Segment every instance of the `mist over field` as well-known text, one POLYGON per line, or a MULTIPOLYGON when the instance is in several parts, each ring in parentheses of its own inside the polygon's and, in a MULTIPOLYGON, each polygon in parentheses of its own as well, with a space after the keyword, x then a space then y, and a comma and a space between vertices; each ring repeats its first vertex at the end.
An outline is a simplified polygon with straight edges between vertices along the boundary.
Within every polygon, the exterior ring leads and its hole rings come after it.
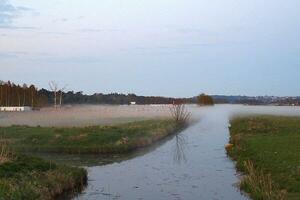
MULTIPOLYGON (((73 106, 67 106, 60 109, 48 108, 43 108, 39 111, 27 112, 0 112, 0 126, 23 125, 31 126, 56 127, 79 127, 99 125, 104 125, 122 123, 160 118, 170 118, 171 116, 170 109, 173 105, 130 105, 132 106, 124 105, 115 106, 109 105, 77 105, 73 106)), ((233 105, 227 105, 216 105, 213 107, 200 107, 196 105, 190 105, 186 108, 192 113, 192 118, 194 121, 198 121, 211 112, 218 113, 218 117, 222 116, 229 120, 231 117, 251 115, 257 114, 264 115, 300 116, 300 107, 280 106, 255 106, 233 105)))

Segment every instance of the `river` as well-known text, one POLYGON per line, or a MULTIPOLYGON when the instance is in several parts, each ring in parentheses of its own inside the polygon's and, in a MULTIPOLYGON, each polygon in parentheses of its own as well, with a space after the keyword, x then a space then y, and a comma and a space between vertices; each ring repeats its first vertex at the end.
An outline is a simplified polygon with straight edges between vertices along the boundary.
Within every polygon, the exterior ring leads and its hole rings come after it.
POLYGON ((73 158, 72 162, 77 162, 77 165, 87 166, 89 179, 87 188, 81 194, 74 198, 76 200, 96 200, 100 199, 109 200, 117 199, 134 200, 163 200, 168 199, 181 200, 194 200, 198 199, 209 200, 225 199, 232 200, 238 200, 249 199, 246 195, 242 194, 238 188, 239 176, 236 171, 233 161, 227 157, 224 147, 228 142, 229 138, 229 121, 232 116, 238 115, 261 114, 286 115, 300 115, 300 108, 292 107, 224 105, 213 106, 215 107, 201 108, 191 105, 189 109, 192 113, 193 117, 197 122, 179 134, 170 138, 151 148, 145 149, 130 155, 107 158, 100 156, 88 157, 79 157, 73 158))

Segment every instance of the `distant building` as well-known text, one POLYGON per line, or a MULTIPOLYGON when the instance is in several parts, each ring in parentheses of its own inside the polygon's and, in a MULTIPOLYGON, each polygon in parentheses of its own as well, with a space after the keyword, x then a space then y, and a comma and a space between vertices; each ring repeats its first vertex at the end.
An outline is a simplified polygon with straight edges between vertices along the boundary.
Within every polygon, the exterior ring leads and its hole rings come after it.
POLYGON ((0 107, 0 112, 20 112, 31 111, 32 109, 33 108, 26 106, 22 106, 24 107, 0 107))
POLYGON ((136 102, 130 102, 130 105, 136 105, 136 102))

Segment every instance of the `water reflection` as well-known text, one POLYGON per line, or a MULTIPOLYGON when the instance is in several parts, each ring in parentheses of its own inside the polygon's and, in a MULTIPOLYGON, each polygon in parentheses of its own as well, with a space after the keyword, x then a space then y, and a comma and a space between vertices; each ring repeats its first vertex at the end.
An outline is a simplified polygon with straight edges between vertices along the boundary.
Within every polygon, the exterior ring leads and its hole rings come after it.
POLYGON ((175 136, 174 144, 175 143, 174 147, 174 151, 173 159, 174 157, 174 162, 178 164, 185 163, 187 162, 187 157, 185 152, 187 145, 187 136, 183 134, 180 133, 175 136))

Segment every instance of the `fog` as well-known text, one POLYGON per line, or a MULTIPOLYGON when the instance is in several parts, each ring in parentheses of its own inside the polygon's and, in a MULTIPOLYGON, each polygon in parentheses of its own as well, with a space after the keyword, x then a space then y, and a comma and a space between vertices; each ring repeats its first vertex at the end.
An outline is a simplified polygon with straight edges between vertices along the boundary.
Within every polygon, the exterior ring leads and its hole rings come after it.
POLYGON ((237 105, 233 105, 226 104, 222 105, 216 105, 212 107, 199 107, 195 105, 191 106, 189 106, 189 110, 192 112, 194 120, 195 119, 200 119, 207 115, 213 113, 211 112, 217 113, 215 117, 219 116, 220 117, 225 117, 229 119, 236 117, 242 116, 257 115, 265 115, 286 116, 300 116, 300 107, 292 106, 259 106, 237 105))
MULTIPOLYGON (((163 118, 170 117, 170 106, 166 105, 139 105, 129 106, 125 105, 121 106, 101 105, 80 105, 74 106, 64 107, 60 109, 44 108, 39 111, 23 112, 0 112, 0 126, 22 125, 35 126, 43 126, 47 127, 51 126, 60 127, 75 127, 112 124, 130 122, 140 120, 163 118)), ((211 107, 200 107, 196 105, 190 105, 186 107, 192 114, 192 121, 198 121, 213 113, 213 118, 225 118, 227 122, 231 118, 236 116, 255 115, 271 115, 294 116, 300 116, 300 107, 284 106, 255 106, 233 105, 218 105, 211 107)))

